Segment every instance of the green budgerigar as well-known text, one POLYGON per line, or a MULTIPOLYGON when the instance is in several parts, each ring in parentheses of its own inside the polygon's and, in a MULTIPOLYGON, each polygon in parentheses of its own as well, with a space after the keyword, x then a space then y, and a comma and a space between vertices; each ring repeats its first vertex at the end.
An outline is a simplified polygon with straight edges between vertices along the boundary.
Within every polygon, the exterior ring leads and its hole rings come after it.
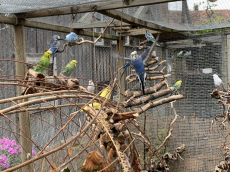
POLYGON ((172 96, 174 92, 175 92, 181 87, 182 81, 180 80, 178 81, 174 84, 172 93, 169 95, 172 96))
POLYGON ((52 53, 51 51, 46 51, 43 55, 38 63, 34 66, 33 65, 33 69, 35 72, 39 72, 44 73, 46 67, 47 69, 50 63, 50 60, 52 53))
POLYGON ((69 62, 61 73, 62 75, 66 76, 70 76, 76 66, 77 62, 76 60, 73 60, 69 62))

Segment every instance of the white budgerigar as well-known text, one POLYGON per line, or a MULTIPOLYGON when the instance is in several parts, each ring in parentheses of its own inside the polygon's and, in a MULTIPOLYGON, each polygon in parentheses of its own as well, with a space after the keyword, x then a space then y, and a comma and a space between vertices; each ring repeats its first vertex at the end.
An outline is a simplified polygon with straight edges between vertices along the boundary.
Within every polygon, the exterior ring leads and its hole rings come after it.
POLYGON ((94 93, 95 88, 94 85, 93 81, 91 80, 89 80, 89 85, 88 83, 89 86, 87 88, 88 91, 92 93, 94 93))
POLYGON ((226 89, 224 87, 223 82, 219 77, 217 74, 214 74, 213 76, 215 88, 216 86, 219 91, 223 91, 226 92, 226 89))

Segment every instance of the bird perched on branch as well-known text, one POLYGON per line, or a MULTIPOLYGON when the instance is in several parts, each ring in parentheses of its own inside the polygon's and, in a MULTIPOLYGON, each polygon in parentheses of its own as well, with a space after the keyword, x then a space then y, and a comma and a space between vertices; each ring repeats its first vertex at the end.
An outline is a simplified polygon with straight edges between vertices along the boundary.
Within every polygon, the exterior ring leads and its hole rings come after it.
MULTIPOLYGON (((156 42, 156 40, 152 34, 148 31, 146 30, 145 36, 148 41, 150 41, 154 43, 156 42)), ((156 43, 157 46, 161 46, 160 45, 156 43)))
POLYGON ((52 54, 52 52, 48 50, 48 51, 45 52, 38 63, 34 66, 33 65, 33 69, 35 72, 39 72, 44 73, 45 69, 46 68, 48 67, 50 63, 50 59, 52 54))
POLYGON ((128 63, 127 61, 126 64, 124 68, 124 70, 121 76, 122 78, 122 76, 126 70, 130 65, 131 64, 134 68, 137 75, 137 77, 139 81, 141 89, 143 92, 143 94, 145 94, 144 90, 146 86, 146 82, 147 76, 145 70, 144 64, 143 62, 145 59, 148 53, 149 49, 148 49, 140 56, 138 56, 136 51, 133 51, 130 56, 131 56, 128 63))
MULTIPOLYGON (((100 95, 102 97, 110 99, 111 97, 111 93, 113 93, 109 91, 111 91, 111 87, 109 86, 105 88, 100 95)), ((99 110, 101 107, 101 103, 95 102, 93 104, 89 104, 89 107, 88 107, 87 106, 83 109, 86 110, 87 110, 89 109, 87 108, 92 107, 96 110, 99 110)))
POLYGON ((192 50, 188 51, 184 54, 184 57, 187 57, 191 55, 191 51, 192 50))
POLYGON ((183 51, 180 51, 177 55, 177 57, 181 57, 183 55, 183 51))
POLYGON ((175 92, 181 87, 182 81, 180 80, 178 81, 174 84, 173 89, 170 95, 171 97, 174 93, 175 92))
POLYGON ((52 53, 52 63, 51 61, 52 65, 54 62, 54 58, 55 54, 58 50, 60 46, 60 41, 58 41, 60 38, 61 37, 57 35, 53 35, 51 41, 51 46, 50 50, 52 53))
POLYGON ((88 91, 92 93, 94 93, 95 88, 94 85, 93 81, 91 80, 89 80, 89 84, 87 88, 88 91))
POLYGON ((69 76, 71 75, 73 71, 76 66, 77 62, 76 60, 73 60, 69 62, 61 73, 60 75, 69 76))
POLYGON ((74 43, 78 42, 78 35, 76 33, 72 32, 71 33, 67 35, 65 39, 59 39, 57 40, 62 40, 66 41, 71 44, 76 44, 74 43))
POLYGON ((219 77, 217 74, 213 74, 214 84, 216 88, 217 86, 217 90, 227 92, 225 88, 224 87, 223 82, 219 77))

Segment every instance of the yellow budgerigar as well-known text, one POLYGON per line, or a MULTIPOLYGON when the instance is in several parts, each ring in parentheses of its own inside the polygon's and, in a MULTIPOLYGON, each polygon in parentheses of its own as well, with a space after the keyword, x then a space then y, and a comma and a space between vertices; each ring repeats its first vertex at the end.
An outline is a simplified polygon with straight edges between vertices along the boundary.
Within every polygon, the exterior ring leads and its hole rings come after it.
POLYGON ((44 73, 46 67, 47 69, 50 63, 50 60, 52 53, 51 51, 46 51, 43 55, 38 63, 34 66, 33 65, 33 69, 35 72, 39 72, 44 73))
MULTIPOLYGON (((109 87, 106 87, 102 92, 100 95, 102 97, 110 99, 111 97, 111 95, 112 91, 110 94, 111 89, 110 85, 109 87)), ((97 102, 92 103, 94 104, 89 104, 89 106, 94 108, 95 110, 99 110, 101 108, 101 104, 97 102)), ((85 107, 84 110, 88 110, 88 107, 85 107)))

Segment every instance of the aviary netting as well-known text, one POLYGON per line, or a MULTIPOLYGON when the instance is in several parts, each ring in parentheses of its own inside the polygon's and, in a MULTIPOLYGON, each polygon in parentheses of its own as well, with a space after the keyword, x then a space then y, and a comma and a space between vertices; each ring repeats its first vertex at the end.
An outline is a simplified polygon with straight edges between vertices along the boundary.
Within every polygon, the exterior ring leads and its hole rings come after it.
MULTIPOLYGON (((5 172, 17 170, 33 162, 35 171, 63 171, 68 170, 88 172, 99 171, 109 172, 110 171, 127 171, 139 172, 143 170, 158 171, 169 171, 169 163, 176 160, 185 149, 185 145, 182 145, 171 152, 166 152, 160 155, 159 151, 169 139, 173 130, 173 124, 177 120, 178 116, 173 106, 173 102, 183 98, 181 94, 165 97, 171 93, 173 89, 168 85, 167 78, 171 74, 164 74, 165 66, 162 70, 158 70, 160 66, 164 65, 165 60, 160 61, 154 50, 155 43, 150 48, 148 55, 149 62, 145 64, 147 74, 148 74, 147 80, 154 80, 159 81, 156 85, 145 89, 145 95, 140 91, 136 91, 126 90, 123 94, 120 90, 117 77, 111 81, 109 85, 102 85, 94 81, 96 87, 103 88, 97 94, 91 93, 81 84, 80 80, 87 80, 83 78, 71 77, 64 78, 57 76, 47 76, 41 73, 29 69, 26 76, 21 79, 5 79, 4 75, 0 77, 0 85, 6 86, 13 85, 23 87, 23 95, 6 99, 0 100, 0 104, 13 103, 14 105, 0 110, 1 115, 10 129, 0 127, 11 132, 19 143, 18 136, 23 137, 31 142, 35 148, 39 151, 34 157, 29 156, 27 161, 5 170, 5 172), (138 117, 150 109, 166 103, 170 103, 175 116, 170 125, 169 131, 167 135, 157 148, 148 138, 148 134, 139 126, 138 117), (55 129, 55 135, 44 145, 38 145, 27 135, 22 135, 23 131, 8 115, 27 111, 30 115, 40 119, 42 123, 46 123, 55 129), (35 114, 46 110, 60 124, 54 125, 50 122, 39 117, 35 114), (112 92, 116 92, 121 97, 125 97, 126 101, 120 102, 117 100, 110 100, 112 92), (140 151, 136 145, 137 142, 141 142, 145 147, 144 157, 140 155, 140 151), (70 108, 74 107, 78 110, 68 115, 62 108, 70 108), (56 105, 50 102, 56 100, 62 100, 66 103, 60 105, 56 105), (38 107, 29 107, 32 105, 36 105, 42 103, 46 106, 38 107), (20 132, 13 132, 12 127, 13 124, 20 132), (137 129, 139 133, 132 132, 133 128, 137 129), (83 116, 82 121, 77 117, 83 116), (149 160, 145 157, 149 155, 149 160), (106 95, 102 96, 103 92, 106 95), (77 130, 70 130, 74 128, 77 130), (94 105, 97 104, 98 108, 94 105)), ((125 79, 129 83, 137 81, 135 77, 136 73, 132 73, 125 79)), ((100 37, 95 42, 83 40, 78 44, 86 42, 94 44, 100 39, 100 37)), ((74 45, 64 44, 63 49, 67 46, 72 46, 74 45)), ((101 34, 102 36, 106 28, 101 34)), ((112 20, 108 25, 114 21, 112 20)))

